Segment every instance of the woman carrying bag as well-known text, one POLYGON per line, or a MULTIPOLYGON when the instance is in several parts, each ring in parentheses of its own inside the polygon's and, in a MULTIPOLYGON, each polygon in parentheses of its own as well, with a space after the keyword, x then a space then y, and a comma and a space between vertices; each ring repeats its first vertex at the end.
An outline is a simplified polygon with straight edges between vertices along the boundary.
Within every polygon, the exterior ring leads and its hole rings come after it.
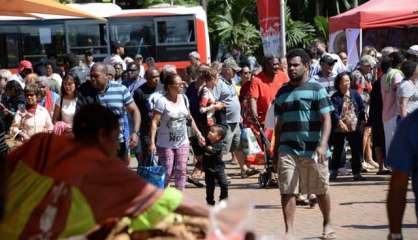
POLYGON ((349 73, 345 72, 337 75, 334 85, 337 91, 332 95, 331 100, 335 109, 332 113, 332 120, 333 126, 332 130, 334 147, 331 164, 330 180, 334 180, 337 178, 338 170, 341 164, 341 155, 343 151, 345 140, 346 138, 348 141, 351 149, 352 157, 352 167, 354 179, 355 181, 366 180, 361 174, 361 145, 362 141, 361 128, 363 127, 365 119, 364 105, 361 96, 354 90, 350 90, 350 83, 351 81, 349 73))
POLYGON ((176 188, 182 191, 184 190, 187 178, 186 173, 187 161, 189 154, 189 138, 187 128, 189 122, 198 137, 200 143, 204 145, 205 141, 203 137, 190 114, 188 101, 186 96, 182 94, 184 83, 178 74, 170 74, 164 78, 164 86, 166 93, 160 98, 156 102, 153 113, 151 125, 149 150, 152 155, 156 153, 159 158, 159 164, 166 168, 166 178, 165 185, 167 186, 170 179, 173 174, 175 175, 175 184, 176 188))

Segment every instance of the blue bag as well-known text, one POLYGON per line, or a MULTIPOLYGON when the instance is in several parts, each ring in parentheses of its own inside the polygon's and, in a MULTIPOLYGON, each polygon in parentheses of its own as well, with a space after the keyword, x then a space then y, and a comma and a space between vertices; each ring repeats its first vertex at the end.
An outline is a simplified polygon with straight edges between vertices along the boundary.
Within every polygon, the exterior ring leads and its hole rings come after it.
POLYGON ((166 167, 158 165, 158 158, 155 154, 151 154, 147 162, 148 163, 143 166, 138 166, 137 173, 140 176, 146 181, 158 187, 163 189, 165 187, 166 171, 166 167))

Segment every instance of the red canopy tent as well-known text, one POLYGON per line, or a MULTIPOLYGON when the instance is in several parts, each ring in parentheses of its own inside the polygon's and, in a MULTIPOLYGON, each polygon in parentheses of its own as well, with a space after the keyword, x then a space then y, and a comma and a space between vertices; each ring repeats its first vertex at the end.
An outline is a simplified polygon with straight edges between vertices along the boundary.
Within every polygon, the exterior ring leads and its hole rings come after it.
POLYGON ((342 14, 329 18, 330 33, 349 28, 356 28, 363 29, 395 26, 418 25, 418 0, 371 0, 355 8, 350 10, 342 14))

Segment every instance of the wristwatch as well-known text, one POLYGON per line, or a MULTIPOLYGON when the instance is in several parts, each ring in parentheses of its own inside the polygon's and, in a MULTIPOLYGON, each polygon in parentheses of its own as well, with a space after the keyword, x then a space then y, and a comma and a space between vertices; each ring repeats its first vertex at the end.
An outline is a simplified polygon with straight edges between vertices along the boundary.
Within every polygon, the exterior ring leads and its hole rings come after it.
POLYGON ((388 236, 388 240, 403 240, 403 237, 401 233, 390 233, 388 236))

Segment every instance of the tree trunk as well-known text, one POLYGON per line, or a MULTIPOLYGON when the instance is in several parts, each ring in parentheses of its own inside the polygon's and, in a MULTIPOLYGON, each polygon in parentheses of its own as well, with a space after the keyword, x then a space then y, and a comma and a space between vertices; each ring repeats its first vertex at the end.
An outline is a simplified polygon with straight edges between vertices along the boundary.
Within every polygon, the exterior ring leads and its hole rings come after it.
POLYGON ((358 0, 353 0, 353 6, 356 7, 358 6, 358 0))
POLYGON ((339 0, 335 0, 336 4, 336 7, 337 15, 341 14, 340 13, 340 11, 339 0))

